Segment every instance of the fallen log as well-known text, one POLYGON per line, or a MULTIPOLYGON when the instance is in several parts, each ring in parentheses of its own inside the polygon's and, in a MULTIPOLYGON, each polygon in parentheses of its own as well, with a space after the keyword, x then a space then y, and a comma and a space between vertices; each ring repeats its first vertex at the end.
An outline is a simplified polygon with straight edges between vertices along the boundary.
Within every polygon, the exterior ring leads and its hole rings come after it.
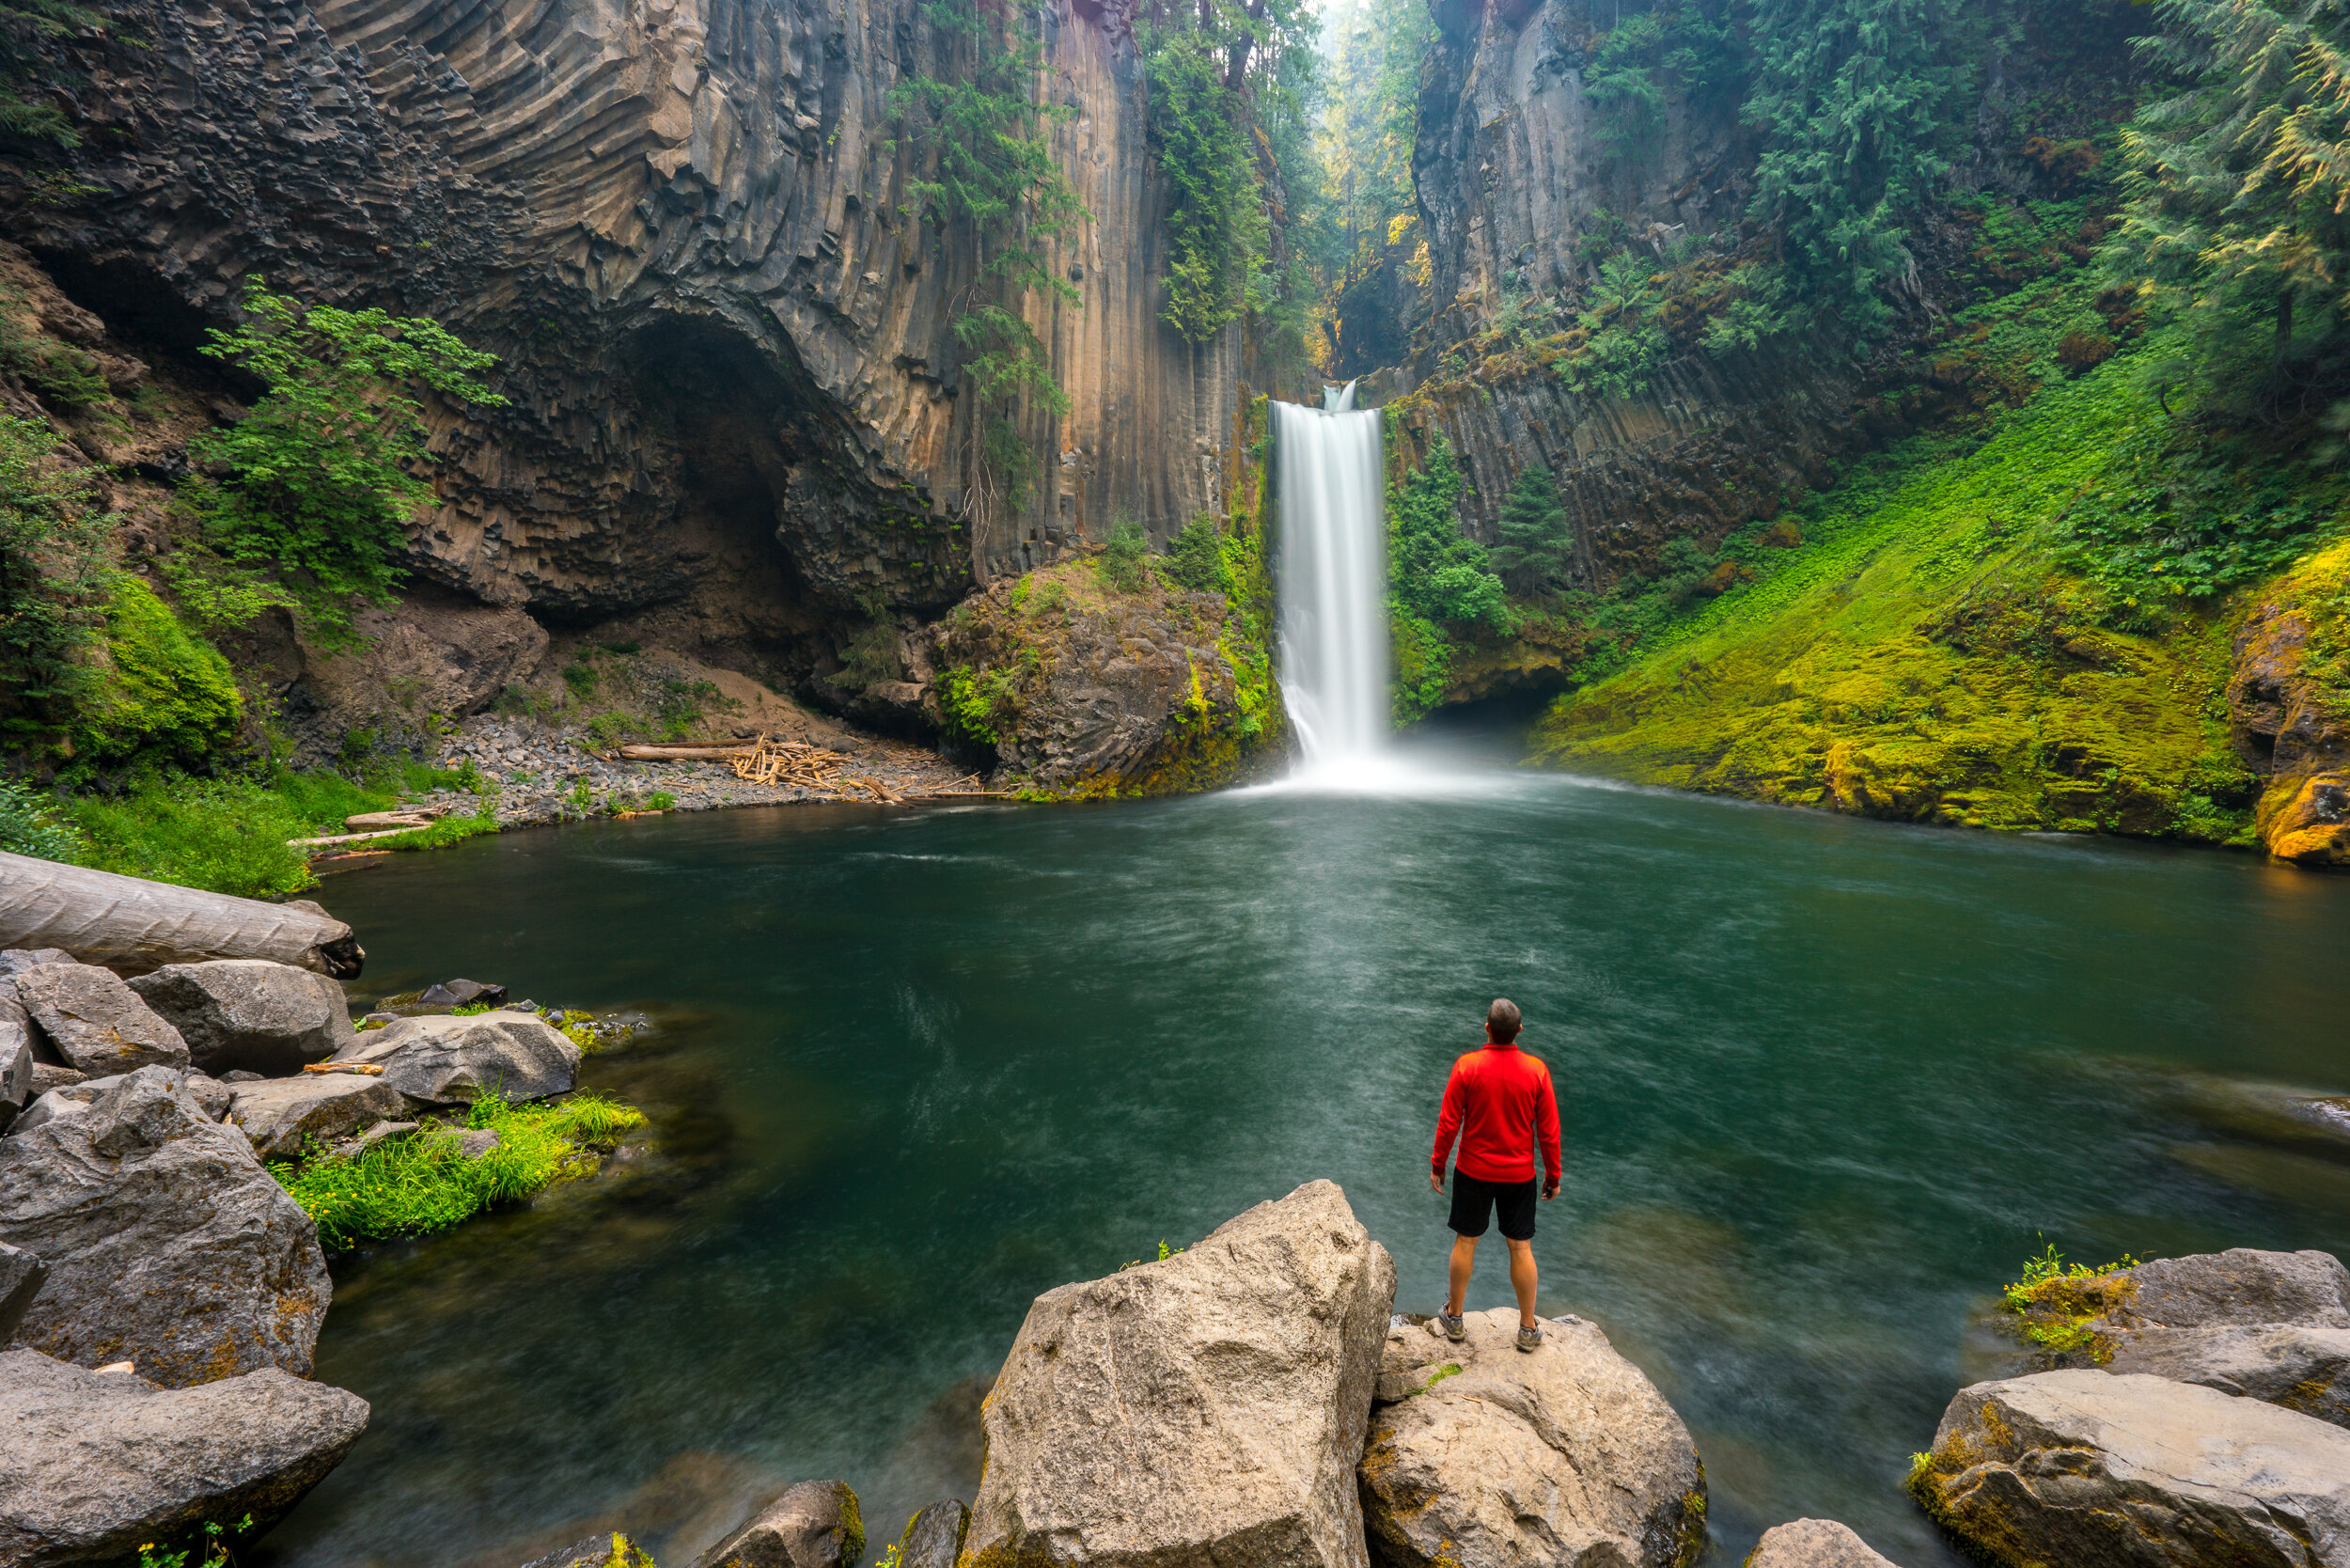
POLYGON ((0 852, 0 948, 56 948, 125 976, 141 975, 166 964, 228 958, 264 958, 347 980, 360 974, 365 955, 350 927, 306 902, 273 904, 0 852))
POLYGON ((411 828, 429 825, 445 813, 446 808, 437 807, 424 807, 386 811, 360 813, 347 816, 343 823, 346 829, 353 833, 378 829, 411 828))
POLYGON ((407 825, 365 832, 357 832, 287 840, 289 847, 318 848, 409 835, 431 826, 431 822, 420 822, 407 825))
POLYGON ((736 743, 713 744, 647 745, 625 745, 619 748, 618 755, 624 760, 725 760, 731 757, 748 754, 755 747, 736 743))

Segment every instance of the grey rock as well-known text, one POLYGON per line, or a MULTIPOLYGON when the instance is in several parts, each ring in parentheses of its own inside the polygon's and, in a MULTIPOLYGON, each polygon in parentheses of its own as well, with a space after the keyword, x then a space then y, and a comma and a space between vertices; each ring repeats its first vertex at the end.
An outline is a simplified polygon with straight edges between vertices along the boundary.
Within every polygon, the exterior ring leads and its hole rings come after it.
POLYGON ((305 1064, 326 1058, 352 1039, 348 1004, 340 982, 328 976, 267 960, 243 959, 167 965, 129 981, 130 987, 180 1032, 196 1065, 215 1075, 239 1069, 276 1077, 299 1072, 305 1064))
POLYGON ((1935 1519, 1969 1546, 1997 1560, 2020 1555, 2071 1568, 2301 1568, 2350 1562, 2350 1433, 2308 1416, 2160 1377, 2076 1369, 1976 1385, 1960 1391, 1946 1412, 1913 1490, 1935 1519))
POLYGON ((356 1157, 381 1142, 413 1134, 417 1130, 418 1122, 404 1121, 383 1121, 372 1124, 357 1135, 334 1146, 333 1152, 339 1157, 356 1157))
POLYGON ((332 1058, 335 1062, 380 1064, 384 1069, 383 1081, 414 1100, 428 1104, 469 1103, 487 1090, 512 1100, 535 1099, 566 1092, 575 1086, 580 1048, 541 1019, 512 1012, 494 1011, 471 1016, 426 1016, 403 1018, 383 1029, 362 1033, 332 1058))
POLYGON ((0 950, 0 975, 13 975, 42 964, 75 962, 71 954, 58 948, 44 948, 34 949, 13 949, 0 950))
POLYGON ((2284 1325, 2196 1328, 2147 1328, 2116 1336, 2116 1351, 2104 1370, 2116 1373, 2149 1373, 2270 1403, 2350 1429, 2350 1329, 2284 1325))
POLYGON ((246 1070, 230 1070, 220 1074, 221 1081, 233 1085, 240 1083, 259 1081, 264 1078, 265 1074, 246 1070))
POLYGON ((843 1482, 812 1481, 794 1484, 763 1507, 740 1528, 694 1560, 691 1568, 850 1568, 861 1557, 866 1540, 856 1494, 843 1482))
POLYGON ((47 1262, 50 1278, 18 1330, 17 1342, 85 1366, 132 1359, 144 1378, 164 1386, 186 1387, 273 1365, 306 1377, 332 1288, 311 1220, 258 1161, 244 1135, 209 1120, 171 1070, 147 1067, 107 1089, 86 1110, 0 1139, 0 1242, 29 1248, 47 1262))
POLYGON ((483 1001, 494 1004, 505 1002, 508 990, 502 985, 482 983, 461 978, 429 986, 419 996, 419 1002, 431 1005, 464 1006, 483 1001))
POLYGON ((1857 1534, 1840 1522, 1807 1518, 1774 1527, 1765 1532, 1744 1564, 1744 1568, 1897 1568, 1891 1561, 1869 1547, 1857 1534))
POLYGON ((947 1499, 925 1506, 910 1521, 899 1544, 899 1568, 955 1568, 968 1527, 971 1513, 960 1499, 947 1499))
POLYGON ((496 1131, 490 1129, 469 1129, 448 1128, 433 1134, 432 1142, 452 1145, 461 1156, 468 1160, 478 1159, 498 1146, 500 1138, 496 1131))
POLYGON ((234 1085, 227 1121, 243 1130, 257 1153, 264 1160, 300 1159, 313 1142, 324 1143, 345 1137, 369 1125, 403 1116, 410 1108, 405 1098, 380 1077, 346 1074, 321 1074, 284 1079, 269 1079, 234 1085))
POLYGON ((2178 1328, 2287 1324, 2350 1329, 2350 1271, 2334 1256, 2317 1249, 2285 1253, 2236 1247, 2220 1253, 2153 1261, 2128 1271, 2134 1287, 2128 1300, 2126 1323, 2178 1328))
POLYGON ((1367 1560, 1355 1468, 1362 1451, 1396 1283, 1392 1261, 1355 1218, 1337 1184, 1320 1180, 1241 1215, 1186 1251, 1096 1280, 1058 1287, 1034 1302, 982 1411, 987 1459, 964 1552, 978 1560, 1192 1568, 1233 1562, 1357 1568, 1367 1560))
POLYGON ((267 1530, 347 1453, 365 1427, 369 1406, 352 1393, 266 1368, 185 1389, 164 1390, 141 1377, 92 1372, 20 1348, 0 1357, 0 1560, 17 1568, 106 1568, 135 1560, 142 1544, 182 1539, 210 1522, 233 1529, 249 1514, 256 1532, 267 1530))
POLYGON ((19 1114, 35 1100, 35 1061, 30 1029, 25 1024, 0 1018, 0 1132, 5 1132, 19 1114))
POLYGON ((187 1046, 176 1029, 157 1014, 113 972, 90 964, 46 964, 19 972, 11 979, 18 998, 40 1031, 68 1065, 91 1074, 125 1073, 148 1065, 185 1067, 191 1062, 187 1046))
POLYGON ((5 1345, 14 1334, 46 1278, 46 1266, 35 1252, 0 1243, 0 1345, 5 1345))
POLYGON ((656 1568, 651 1559, 626 1535, 616 1530, 592 1534, 568 1546, 531 1560, 523 1568, 656 1568))
POLYGON ((1389 1330, 1382 1367, 1416 1391, 1375 1411, 1360 1472, 1365 1521, 1374 1560, 1386 1568, 1517 1568, 1523 1564, 1596 1562, 1671 1568, 1693 1560, 1703 1543, 1705 1479, 1686 1427, 1643 1372, 1617 1353, 1598 1326, 1579 1319, 1547 1324, 1543 1345, 1529 1354, 1514 1349, 1518 1320, 1514 1308, 1465 1314, 1467 1340, 1457 1344, 1415 1324, 1389 1330))
POLYGON ((226 1119, 233 1099, 234 1087, 199 1071, 191 1070, 182 1075, 182 1083, 190 1096, 196 1100, 210 1119, 218 1121, 226 1119))
POLYGON ((32 1090, 35 1097, 59 1088, 69 1087, 88 1081, 91 1075, 77 1069, 53 1064, 36 1059, 31 1070, 32 1090))
POLYGON ((17 1120, 12 1131, 21 1136, 58 1119, 81 1114, 104 1089, 121 1080, 118 1076, 90 1080, 51 1090, 39 1096, 17 1120))

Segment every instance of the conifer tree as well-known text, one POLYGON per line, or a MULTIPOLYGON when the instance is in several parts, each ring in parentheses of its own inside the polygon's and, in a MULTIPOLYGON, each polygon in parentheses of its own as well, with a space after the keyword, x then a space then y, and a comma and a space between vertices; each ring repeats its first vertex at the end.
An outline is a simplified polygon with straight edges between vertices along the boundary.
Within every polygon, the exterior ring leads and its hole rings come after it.
POLYGON ((1494 567, 1515 593, 1526 596, 1543 592, 1564 582, 1569 546, 1569 525, 1550 471, 1538 463, 1523 469, 1503 507, 1499 524, 1499 542, 1492 553, 1494 567))

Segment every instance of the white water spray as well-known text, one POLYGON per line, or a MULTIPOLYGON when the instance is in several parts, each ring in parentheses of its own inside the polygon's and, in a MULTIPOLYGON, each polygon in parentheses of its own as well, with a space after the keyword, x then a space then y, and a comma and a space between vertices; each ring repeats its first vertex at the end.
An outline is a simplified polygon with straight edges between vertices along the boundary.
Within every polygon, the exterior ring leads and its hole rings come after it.
POLYGON ((1279 663, 1282 692, 1303 752, 1300 775, 1339 783, 1377 771, 1390 735, 1380 414, 1354 409, 1355 386, 1325 389, 1324 410, 1272 403, 1279 512, 1279 663))

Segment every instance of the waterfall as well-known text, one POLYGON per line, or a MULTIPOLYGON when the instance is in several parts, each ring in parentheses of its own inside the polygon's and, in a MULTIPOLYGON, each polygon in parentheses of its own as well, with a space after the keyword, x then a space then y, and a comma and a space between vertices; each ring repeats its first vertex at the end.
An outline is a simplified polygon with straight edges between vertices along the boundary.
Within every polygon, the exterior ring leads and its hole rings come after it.
POLYGON ((1306 773, 1343 775, 1385 751, 1389 735, 1389 654, 1386 607, 1381 420, 1377 410, 1355 412, 1355 384, 1325 389, 1323 410, 1278 402, 1272 403, 1279 519, 1278 588, 1279 675, 1283 698, 1299 738, 1306 773))

